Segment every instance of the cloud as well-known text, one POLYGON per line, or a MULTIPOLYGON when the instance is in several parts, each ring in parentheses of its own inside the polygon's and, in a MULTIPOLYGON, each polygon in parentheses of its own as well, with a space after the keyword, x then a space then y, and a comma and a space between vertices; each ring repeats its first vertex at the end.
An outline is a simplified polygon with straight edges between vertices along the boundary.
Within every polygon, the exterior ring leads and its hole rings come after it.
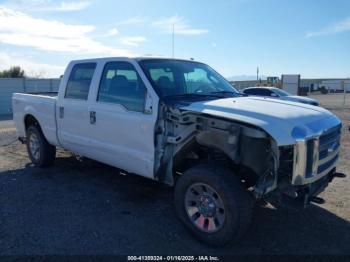
POLYGON ((107 34, 107 36, 114 36, 118 34, 119 32, 117 28, 113 28, 109 30, 107 34))
POLYGON ((134 17, 118 22, 117 25, 133 25, 145 23, 147 19, 143 17, 134 17))
POLYGON ((39 8, 36 10, 41 11, 56 11, 63 12, 78 11, 83 10, 90 6, 91 4, 91 2, 87 1, 80 1, 78 2, 62 2, 57 5, 55 5, 39 8))
POLYGON ((320 36, 324 35, 328 35, 340 33, 347 31, 350 31, 350 17, 336 23, 334 23, 318 31, 312 32, 308 32, 306 35, 307 38, 320 36))
POLYGON ((3 7, 0 7, 0 43, 10 44, 11 45, 31 47, 42 50, 60 52, 69 52, 77 54, 90 54, 103 55, 126 56, 132 56, 133 54, 127 50, 108 46, 91 38, 88 34, 94 31, 96 27, 89 25, 72 25, 53 20, 47 20, 35 18, 22 12, 3 7))
POLYGON ((162 18, 153 22, 152 21, 152 26, 159 28, 162 32, 166 33, 171 34, 173 30, 173 24, 174 26, 174 30, 176 34, 185 35, 198 35, 205 34, 209 32, 207 29, 204 29, 194 28, 190 26, 188 21, 183 17, 179 16, 177 14, 175 15, 170 17, 162 18))
POLYGON ((148 40, 144 37, 140 36, 127 36, 120 39, 121 43, 128 46, 132 46, 136 47, 140 44, 147 41, 148 40))
POLYGON ((27 75, 32 76, 36 76, 40 75, 40 77, 58 77, 64 73, 65 66, 55 66, 50 64, 40 63, 35 62, 19 54, 13 54, 6 52, 0 52, 0 70, 8 69, 12 66, 20 66, 25 71, 27 75))
POLYGON ((67 12, 78 11, 83 10, 90 6, 93 2, 85 0, 75 1, 64 1, 56 3, 51 0, 11 0, 6 2, 2 5, 13 9, 25 11, 31 11, 40 12, 44 11, 53 12, 67 12))

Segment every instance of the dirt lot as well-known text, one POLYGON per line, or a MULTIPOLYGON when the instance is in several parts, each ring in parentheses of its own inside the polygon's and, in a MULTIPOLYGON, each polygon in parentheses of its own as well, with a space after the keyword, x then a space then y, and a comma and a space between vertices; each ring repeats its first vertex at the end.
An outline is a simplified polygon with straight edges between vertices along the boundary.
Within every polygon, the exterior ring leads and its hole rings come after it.
MULTIPOLYGON (((313 205, 305 211, 295 211, 284 209, 276 209, 270 206, 257 206, 254 211, 254 218, 249 232, 238 244, 220 248, 212 248, 195 241, 176 219, 173 208, 172 189, 140 177, 120 175, 115 169, 90 161, 81 159, 63 151, 59 151, 55 167, 44 169, 35 168, 28 161, 25 146, 17 142, 10 145, 0 147, 0 255, 87 254, 145 254, 149 255, 162 254, 204 254, 213 255, 236 254, 350 254, 350 177, 335 180, 322 195, 328 202, 321 206, 313 205)), ((338 95, 315 97, 345 121, 350 118, 350 107, 344 110, 340 109, 342 97, 338 95)), ((345 123, 343 132, 341 158, 338 170, 350 174, 350 134, 345 123)), ((14 140, 16 136, 12 121, 0 121, 0 145, 4 145, 14 140)))

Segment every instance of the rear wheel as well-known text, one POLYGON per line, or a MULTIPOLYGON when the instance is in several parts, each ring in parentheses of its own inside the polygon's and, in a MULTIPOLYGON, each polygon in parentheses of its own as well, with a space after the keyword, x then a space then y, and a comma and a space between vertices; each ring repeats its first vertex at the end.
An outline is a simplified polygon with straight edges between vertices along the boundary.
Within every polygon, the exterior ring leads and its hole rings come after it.
POLYGON ((219 246, 238 239, 244 234, 249 225, 252 211, 252 201, 250 196, 240 181, 230 170, 223 168, 217 168, 210 165, 200 165, 190 169, 178 180, 175 190, 175 207, 179 218, 188 229, 200 240, 209 244, 219 246))
POLYGON ((37 125, 32 125, 28 127, 26 132, 27 144, 27 149, 29 157, 33 164, 39 167, 45 167, 53 165, 55 160, 56 152, 56 148, 48 143, 48 142, 37 125))

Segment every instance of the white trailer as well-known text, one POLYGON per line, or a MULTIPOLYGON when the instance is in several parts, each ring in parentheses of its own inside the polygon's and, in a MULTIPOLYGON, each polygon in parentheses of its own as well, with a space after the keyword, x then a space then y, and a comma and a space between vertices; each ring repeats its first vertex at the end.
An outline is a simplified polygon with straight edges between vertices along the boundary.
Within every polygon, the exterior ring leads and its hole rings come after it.
POLYGON ((323 86, 331 92, 342 91, 346 90, 346 92, 350 92, 350 80, 325 80, 319 85, 322 86, 323 86))

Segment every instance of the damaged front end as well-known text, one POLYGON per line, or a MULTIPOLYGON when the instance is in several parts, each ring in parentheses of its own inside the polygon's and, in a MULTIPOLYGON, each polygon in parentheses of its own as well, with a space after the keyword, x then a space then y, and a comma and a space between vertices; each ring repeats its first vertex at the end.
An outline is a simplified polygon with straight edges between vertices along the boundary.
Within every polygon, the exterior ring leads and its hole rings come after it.
POLYGON ((279 153, 277 145, 271 137, 264 131, 256 127, 245 124, 207 115, 169 107, 165 105, 160 107, 159 118, 157 125, 155 138, 156 148, 155 167, 156 179, 170 185, 174 184, 174 173, 181 173, 188 162, 191 164, 200 163, 204 161, 211 161, 215 164, 220 165, 226 165, 233 169, 242 176, 242 180, 249 181, 249 185, 254 186, 254 193, 257 197, 261 197, 277 187, 278 164, 279 153))
POLYGON ((278 146, 275 140, 266 132, 259 127, 218 117, 168 106, 164 104, 159 107, 159 117, 155 134, 156 155, 155 168, 156 179, 170 185, 174 185, 174 174, 180 174, 193 165, 209 161, 214 165, 225 165, 238 175, 257 199, 265 199, 271 202, 296 207, 304 207, 310 202, 322 202, 316 196, 324 189, 333 178, 343 176, 335 171, 335 165, 339 156, 340 134, 340 125, 321 131, 310 137, 299 137, 294 145, 278 146))
POLYGON ((341 131, 341 124, 339 123, 333 127, 321 129, 323 123, 318 123, 318 132, 311 136, 305 136, 297 130, 294 135, 297 136, 295 145, 282 148, 283 152, 281 155, 280 162, 281 167, 279 177, 279 185, 276 191, 268 197, 273 202, 297 208, 305 208, 311 202, 321 204, 326 202, 318 196, 328 185, 335 177, 344 178, 344 174, 336 172, 336 164, 339 158, 341 131))

